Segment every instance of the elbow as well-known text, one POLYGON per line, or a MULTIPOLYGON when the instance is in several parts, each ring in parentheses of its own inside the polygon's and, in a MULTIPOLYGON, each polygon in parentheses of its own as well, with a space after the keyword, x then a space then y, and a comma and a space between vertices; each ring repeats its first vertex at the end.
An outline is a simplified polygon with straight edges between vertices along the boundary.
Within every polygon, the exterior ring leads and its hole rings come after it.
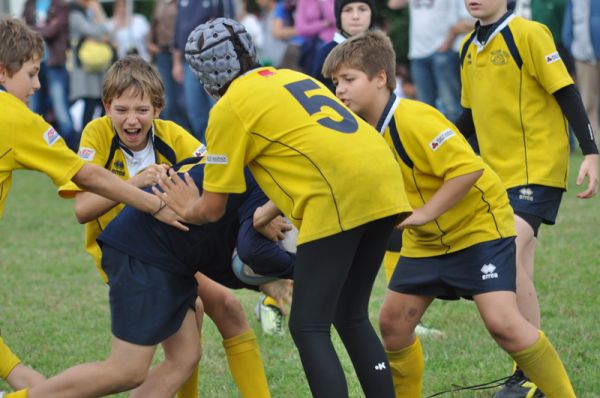
POLYGON ((85 215, 79 214, 77 211, 75 212, 76 218, 79 224, 85 224, 93 220, 85 215))
POLYGON ((76 199, 75 206, 75 216, 79 224, 85 224, 93 220, 94 218, 82 205, 78 204, 76 199))
POLYGON ((212 208, 207 211, 205 215, 205 218, 207 222, 211 223, 219 221, 224 215, 225 213, 225 207, 221 208, 212 208))

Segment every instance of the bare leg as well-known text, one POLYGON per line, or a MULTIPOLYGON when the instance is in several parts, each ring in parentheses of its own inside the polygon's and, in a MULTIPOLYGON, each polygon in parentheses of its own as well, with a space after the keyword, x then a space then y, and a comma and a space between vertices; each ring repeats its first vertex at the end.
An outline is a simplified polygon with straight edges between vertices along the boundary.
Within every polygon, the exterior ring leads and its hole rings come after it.
POLYGON ((539 339, 539 331, 525 319, 519 310, 515 293, 508 291, 497 291, 478 295, 473 298, 475 302, 486 327, 494 339, 502 348, 508 352, 515 352, 520 351, 534 344, 539 339))
POLYGON ((172 397, 183 383, 191 374, 200 360, 201 354, 201 350, 199 342, 199 331, 194 312, 189 310, 186 315, 181 327, 177 332, 162 343, 165 353, 165 359, 150 371, 144 383, 130 395, 133 398, 137 397, 152 398, 167 398, 172 397))
POLYGON ((433 297, 411 295, 396 292, 388 289, 385 296, 384 301, 379 318, 379 323, 384 346, 387 351, 398 351, 414 343, 416 336, 414 331, 424 313, 433 300, 433 297))
POLYGON ((541 324, 540 315, 540 310, 537 295, 533 281, 536 240, 531 226, 520 217, 515 216, 515 224, 518 235, 516 239, 517 289, 517 300, 519 309, 521 313, 536 329, 539 329, 541 324))
POLYGON ((200 273, 196 273, 196 277, 199 286, 198 291, 200 297, 204 305, 205 313, 212 319, 224 340, 242 334, 250 329, 243 307, 237 298, 233 295, 229 289, 214 281, 200 273))
POLYGON ((112 345, 112 351, 108 359, 102 362, 87 363, 75 366, 52 378, 33 387, 29 391, 29 398, 87 398, 100 397, 136 388, 143 383, 148 372, 156 346, 144 346, 128 343, 113 336, 112 345))

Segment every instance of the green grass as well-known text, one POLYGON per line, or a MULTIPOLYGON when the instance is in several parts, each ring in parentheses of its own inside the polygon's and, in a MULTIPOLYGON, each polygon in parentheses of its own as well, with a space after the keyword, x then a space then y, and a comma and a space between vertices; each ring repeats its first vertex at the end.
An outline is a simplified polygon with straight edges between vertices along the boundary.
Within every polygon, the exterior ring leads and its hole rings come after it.
MULTIPOLYGON (((76 223, 71 202, 58 198, 55 188, 45 176, 32 172, 16 172, 14 186, 10 193, 4 216, 0 223, 0 325, 3 337, 25 362, 49 376, 77 363, 104 359, 110 349, 110 325, 107 290, 96 273, 92 260, 83 251, 83 227, 76 223)), ((571 190, 565 195, 557 225, 553 227, 542 227, 537 257, 536 280, 542 311, 543 327, 559 351, 580 397, 600 397, 600 384, 597 367, 600 362, 600 335, 598 328, 600 301, 600 209, 598 198, 584 201, 575 198, 574 176, 582 159, 576 156, 573 160, 571 190)), ((510 372, 511 361, 488 337, 472 302, 434 302, 425 316, 425 322, 446 331, 445 338, 422 338, 426 360, 424 391, 426 395, 450 388, 452 384, 476 384, 504 376, 510 372)), ((256 293, 240 291, 238 295, 258 336, 273 397, 310 397, 297 353, 289 334, 280 338, 263 335, 253 315, 256 293)), ((229 373, 220 338, 212 322, 206 320, 203 334, 204 354, 201 365, 200 385, 202 397, 238 397, 229 373)), ((336 345, 343 361, 352 397, 361 397, 361 391, 349 361, 339 341, 335 336, 336 345)), ((375 325, 385 287, 384 276, 380 274, 371 302, 371 316, 375 325)), ((443 395, 445 397, 490 397, 492 391, 464 392, 443 395)), ((0 382, 0 390, 9 388, 0 382)))

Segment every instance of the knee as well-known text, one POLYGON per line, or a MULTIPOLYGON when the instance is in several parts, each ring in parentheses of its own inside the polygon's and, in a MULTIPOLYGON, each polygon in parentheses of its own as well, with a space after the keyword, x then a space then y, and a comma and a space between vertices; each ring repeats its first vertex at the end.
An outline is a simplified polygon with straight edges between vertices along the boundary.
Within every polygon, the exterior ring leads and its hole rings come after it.
POLYGON ((485 320, 486 327, 495 341, 503 347, 512 342, 518 340, 520 327, 518 322, 510 317, 496 316, 498 317, 492 317, 485 320))
POLYGON ((148 373, 148 368, 143 367, 139 366, 125 366, 121 367, 113 367, 113 385, 120 391, 125 391, 132 390, 142 385, 146 378, 148 373))
POLYGON ((379 326, 382 337, 385 340, 389 336, 393 335, 397 332, 400 327, 399 325, 400 323, 398 315, 395 311, 390 310, 388 307, 384 306, 381 310, 379 316, 379 326))
POLYGON ((236 297, 229 293, 220 296, 217 303, 209 303, 205 302, 205 310, 206 312, 216 325, 224 338, 239 334, 240 330, 245 330, 249 327, 243 307, 236 297))

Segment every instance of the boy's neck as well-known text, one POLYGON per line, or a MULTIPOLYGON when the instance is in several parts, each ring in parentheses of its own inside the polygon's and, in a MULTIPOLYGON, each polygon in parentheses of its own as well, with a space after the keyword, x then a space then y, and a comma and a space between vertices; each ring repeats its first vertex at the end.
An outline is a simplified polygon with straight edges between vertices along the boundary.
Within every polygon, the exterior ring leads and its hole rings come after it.
POLYGON ((389 89, 385 88, 380 91, 373 99, 370 106, 362 112, 360 116, 368 123, 373 127, 376 128, 380 118, 385 110, 388 103, 390 99, 392 94, 389 89))
POLYGON ((507 13, 508 9, 506 8, 502 8, 496 13, 492 15, 485 18, 480 18, 479 21, 480 25, 485 26, 493 25, 497 22, 507 13))

